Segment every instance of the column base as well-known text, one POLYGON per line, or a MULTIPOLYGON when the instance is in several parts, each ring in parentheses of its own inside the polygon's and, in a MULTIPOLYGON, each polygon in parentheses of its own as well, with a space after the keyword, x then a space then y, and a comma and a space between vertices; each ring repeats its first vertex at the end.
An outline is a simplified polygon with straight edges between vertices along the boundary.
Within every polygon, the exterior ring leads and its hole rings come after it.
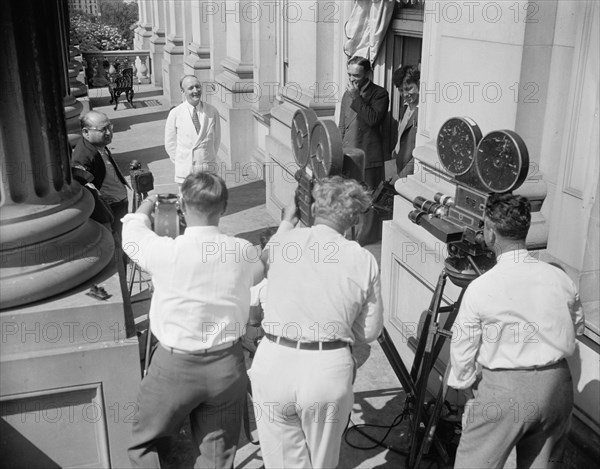
POLYGON ((94 202, 90 192, 80 188, 80 196, 74 195, 68 205, 62 204, 47 207, 45 213, 34 212, 37 207, 27 208, 25 204, 18 205, 19 211, 12 214, 10 209, 17 206, 8 206, 2 217, 2 268, 0 272, 0 283, 2 291, 0 302, 0 309, 11 308, 48 298, 75 287, 95 275, 107 266, 113 258, 114 250, 114 242, 111 231, 88 218, 92 211, 94 202))

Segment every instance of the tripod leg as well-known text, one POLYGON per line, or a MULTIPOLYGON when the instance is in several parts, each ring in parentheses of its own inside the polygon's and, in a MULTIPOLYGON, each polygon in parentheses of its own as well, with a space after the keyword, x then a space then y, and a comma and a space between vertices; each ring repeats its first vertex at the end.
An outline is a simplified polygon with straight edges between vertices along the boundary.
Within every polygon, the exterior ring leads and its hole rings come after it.
POLYGON ((438 280, 429 308, 425 317, 420 339, 419 339, 411 371, 411 377, 415 383, 417 380, 426 343, 427 335, 427 331, 429 330, 431 322, 431 318, 438 309, 440 304, 447 277, 445 270, 442 270, 438 278, 438 280))
MULTIPOLYGON (((414 467, 418 468, 424 455, 429 453, 430 446, 434 438, 441 412, 445 399, 448 387, 447 383, 451 367, 448 365, 444 374, 443 380, 437 396, 434 408, 427 425, 425 429, 424 437, 417 454, 414 467)), ((445 459, 442 455, 445 464, 449 460, 447 453, 445 459)))
MULTIPOLYGON (((416 388, 408 370, 401 358, 390 337, 388 331, 384 328, 378 340, 384 353, 407 395, 406 399, 412 399, 416 394, 416 388)), ((449 458, 445 449, 439 440, 433 434, 432 441, 438 453, 443 460, 447 461, 449 458)), ((423 413, 423 419, 427 425, 427 414, 423 413)))
POLYGON ((432 302, 432 307, 428 313, 431 317, 430 327, 422 332, 425 338, 425 344, 423 348, 421 367, 419 371, 416 385, 417 391, 415 407, 416 413, 408 463, 410 467, 415 467, 414 464, 418 445, 419 433, 421 422, 425 422, 426 416, 424 409, 425 396, 427 391, 428 378, 433 364, 432 357, 432 351, 439 320, 441 301, 447 275, 444 269, 440 274, 432 302))
POLYGON ((389 335, 388 331, 384 328, 381 334, 378 338, 378 340, 384 353, 407 395, 415 395, 416 389, 407 368, 401 358, 396 348, 394 347, 389 335))
POLYGON ((148 317, 148 323, 145 352, 144 363, 143 376, 141 377, 145 377, 147 374, 150 362, 151 349, 152 341, 152 334, 150 326, 150 320, 148 317))

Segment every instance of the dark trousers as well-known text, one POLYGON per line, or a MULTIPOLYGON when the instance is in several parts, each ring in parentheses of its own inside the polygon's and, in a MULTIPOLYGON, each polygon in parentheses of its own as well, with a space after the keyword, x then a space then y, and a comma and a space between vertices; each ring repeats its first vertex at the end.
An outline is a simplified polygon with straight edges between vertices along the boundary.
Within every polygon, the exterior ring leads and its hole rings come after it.
MULTIPOLYGON (((381 226, 381 218, 377 212, 373 209, 370 209, 359 217, 359 221, 355 229, 356 231, 356 241, 362 246, 375 243, 381 240, 382 233, 381 226)), ((365 171, 365 183, 371 191, 375 190, 383 179, 384 177, 384 166, 377 166, 379 167, 367 168, 365 171)))
POLYGON ((125 273, 128 261, 128 257, 123 253, 121 243, 122 224, 121 220, 128 212, 128 200, 127 198, 122 201, 108 205, 113 213, 114 218, 111 227, 115 243, 115 255, 118 261, 122 262, 125 267, 125 273))
POLYGON ((113 222, 111 226, 113 234, 118 235, 119 241, 121 237, 122 228, 122 224, 121 220, 128 212, 128 199, 126 198, 119 202, 109 204, 110 208, 113 213, 114 218, 113 222))
POLYGON ((565 467, 562 457, 569 427, 571 411, 573 407, 573 383, 566 359, 556 364, 536 370, 483 370, 482 379, 474 393, 475 397, 466 403, 463 419, 463 429, 457 453, 454 467, 458 469, 473 468, 502 468, 511 452, 516 446, 517 468, 552 468, 565 467))
POLYGON ((178 433, 186 418, 190 417, 192 436, 199 453, 194 468, 232 468, 238 442, 248 383, 242 347, 239 342, 231 348, 203 355, 190 355, 170 352, 160 345, 156 350, 147 375, 142 381, 138 397, 137 418, 133 421, 132 440, 129 450, 130 462, 134 468, 160 468, 159 452, 165 440, 178 433))

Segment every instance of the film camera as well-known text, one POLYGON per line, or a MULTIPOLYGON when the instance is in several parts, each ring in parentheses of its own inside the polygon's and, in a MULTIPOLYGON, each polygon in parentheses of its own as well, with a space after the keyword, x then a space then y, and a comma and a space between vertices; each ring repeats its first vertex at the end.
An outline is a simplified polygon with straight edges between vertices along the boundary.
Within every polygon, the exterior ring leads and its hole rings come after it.
POLYGON ((132 188, 134 194, 146 194, 154 189, 154 178, 152 172, 146 167, 142 167, 141 163, 137 160, 132 160, 130 164, 130 177, 132 188))
MULTIPOLYGON (((181 210, 179 197, 175 194, 158 194, 154 210, 153 230, 160 236, 168 236, 174 238, 184 232, 186 225, 184 216, 181 210)), ((130 164, 130 178, 132 187, 134 194, 134 207, 138 207, 142 200, 146 198, 148 192, 154 190, 154 180, 152 172, 146 167, 144 167, 137 160, 133 160, 130 164)))
POLYGON ((474 121, 465 117, 449 118, 442 126, 437 137, 437 150, 440 161, 445 170, 451 175, 456 185, 456 192, 454 198, 437 192, 433 201, 419 196, 413 200, 414 210, 409 213, 409 219, 424 228, 448 246, 448 256, 445 261, 446 270, 451 281, 460 287, 464 287, 474 278, 495 265, 495 254, 486 247, 483 236, 483 223, 485 208, 488 196, 492 193, 503 193, 515 190, 523 183, 527 175, 529 164, 529 157, 525 143, 518 134, 510 130, 495 130, 483 137, 480 129, 474 121))
POLYGON ((312 210, 313 197, 312 192, 315 182, 324 178, 336 175, 340 175, 363 182, 365 170, 365 156, 363 150, 356 148, 342 148, 342 142, 339 130, 333 121, 327 120, 319 120, 315 112, 310 109, 299 109, 294 115, 291 128, 291 139, 294 157, 299 167, 295 174, 295 178, 298 183, 295 195, 300 221, 307 226, 312 226, 314 221, 312 210))
POLYGON ((181 209, 181 205, 179 196, 171 193, 165 194, 158 194, 154 210, 153 231, 160 236, 167 236, 174 238, 184 233, 186 227, 186 223, 184 215, 181 209))

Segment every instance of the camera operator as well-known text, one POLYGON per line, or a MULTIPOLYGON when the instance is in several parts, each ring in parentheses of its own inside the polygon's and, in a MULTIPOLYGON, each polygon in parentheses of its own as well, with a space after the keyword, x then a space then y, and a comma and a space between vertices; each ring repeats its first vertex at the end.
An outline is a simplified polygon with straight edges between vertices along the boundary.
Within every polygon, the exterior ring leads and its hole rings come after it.
POLYGON ((254 400, 261 412, 257 424, 265 468, 334 468, 338 465, 341 440, 353 403, 352 389, 354 365, 350 347, 355 341, 370 342, 378 337, 383 325, 379 267, 373 255, 355 242, 344 238, 345 231, 356 223, 359 216, 370 203, 370 196, 356 181, 335 176, 318 182, 313 190, 315 222, 313 226, 285 231, 286 224, 289 229, 297 219, 295 205, 284 210, 284 221, 267 246, 269 262, 269 279, 263 325, 265 336, 259 345, 250 371, 254 400))
POLYGON ((449 385, 457 389, 463 389, 469 399, 465 407, 462 434, 455 461, 455 468, 502 468, 512 449, 516 447, 518 467, 545 467, 560 464, 573 404, 573 384, 566 358, 574 353, 577 335, 583 334, 584 321, 582 308, 574 282, 560 269, 534 258, 527 253, 525 241, 530 225, 530 203, 526 198, 509 194, 492 194, 487 201, 484 222, 484 236, 486 245, 497 252, 497 265, 473 281, 465 292, 455 324, 451 348, 451 368, 449 385))
POLYGON ((133 467, 160 468, 161 443, 178 432, 186 417, 190 417, 193 439, 200 452, 195 467, 232 468, 237 446, 247 387, 247 378, 240 337, 248 318, 251 286, 262 278, 263 265, 260 259, 251 256, 254 247, 247 241, 222 234, 217 225, 226 208, 228 193, 224 180, 214 174, 199 172, 186 176, 182 186, 182 208, 186 217, 187 227, 184 234, 175 238, 161 237, 152 231, 150 218, 155 205, 154 197, 146 198, 135 214, 128 214, 123 220, 123 247, 133 260, 152 275, 154 290, 149 313, 152 331, 160 343, 155 353, 146 377, 142 381, 138 396, 138 413, 133 425, 129 457, 133 467))

